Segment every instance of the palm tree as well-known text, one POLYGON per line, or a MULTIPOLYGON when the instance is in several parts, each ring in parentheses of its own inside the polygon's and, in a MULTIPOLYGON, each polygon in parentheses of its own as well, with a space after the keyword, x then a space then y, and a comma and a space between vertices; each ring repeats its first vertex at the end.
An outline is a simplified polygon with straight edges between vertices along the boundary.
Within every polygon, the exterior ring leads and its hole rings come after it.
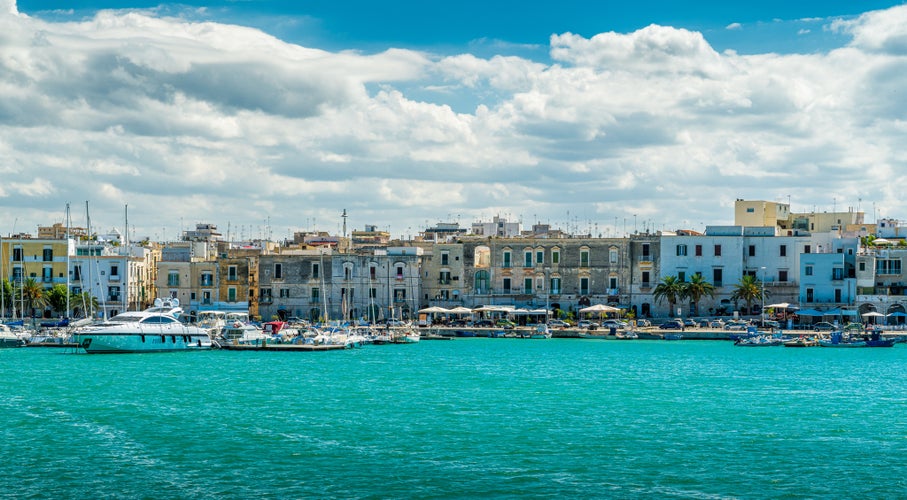
POLYGON ((74 310, 80 311, 84 311, 84 317, 89 318, 99 309, 99 303, 96 297, 87 292, 80 292, 82 293, 73 294, 70 300, 74 310))
POLYGON ((0 283, 0 293, 3 297, 3 302, 5 309, 0 312, 0 316, 6 317, 6 310, 11 308, 13 304, 13 286, 11 282, 7 279, 3 279, 0 283))
POLYGON ((25 305, 30 312, 33 318, 35 315, 35 309, 39 308, 43 309, 46 304, 45 292, 43 286, 34 279, 32 278, 28 278, 22 283, 18 292, 22 298, 25 305))
POLYGON ((701 273, 695 273, 691 278, 689 282, 684 284, 684 296, 690 300, 690 307, 691 311, 698 310, 698 304, 701 299, 706 296, 710 297, 714 297, 714 285, 713 285, 704 279, 701 273))
POLYGON ((685 297, 685 288, 684 283, 680 282, 677 276, 665 276, 659 284, 654 288, 653 296, 656 302, 667 300, 669 304, 670 311, 669 316, 673 313, 675 304, 685 297))
POLYGON ((734 287, 734 291, 731 296, 732 300, 736 301, 741 300, 746 303, 746 310, 749 314, 751 310, 751 304, 756 301, 765 298, 769 295, 767 291, 763 294, 764 287, 762 286, 762 282, 753 275, 744 275, 738 283, 734 287))

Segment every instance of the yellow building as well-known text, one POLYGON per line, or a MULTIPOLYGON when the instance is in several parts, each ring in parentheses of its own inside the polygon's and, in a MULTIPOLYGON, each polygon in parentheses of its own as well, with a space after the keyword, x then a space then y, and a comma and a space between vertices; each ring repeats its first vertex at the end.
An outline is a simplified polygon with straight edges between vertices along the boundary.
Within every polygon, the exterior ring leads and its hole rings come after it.
MULTIPOLYGON (((66 240, 58 239, 33 239, 20 235, 14 238, 0 238, 0 281, 11 281, 15 286, 26 280, 31 279, 42 285, 45 289, 49 289, 58 284, 66 285, 68 272, 67 253, 71 248, 66 240)), ((6 309, 11 310, 12 305, 5 303, 6 309)), ((30 315, 30 311, 26 311, 26 315, 30 315)))

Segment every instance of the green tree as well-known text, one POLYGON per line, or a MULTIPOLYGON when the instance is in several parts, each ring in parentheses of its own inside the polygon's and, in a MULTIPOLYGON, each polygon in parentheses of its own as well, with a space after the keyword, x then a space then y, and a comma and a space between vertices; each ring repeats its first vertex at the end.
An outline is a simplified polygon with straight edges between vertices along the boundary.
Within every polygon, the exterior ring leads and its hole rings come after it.
POLYGON ((5 279, 0 283, 0 294, 2 294, 2 298, 4 306, 4 310, 0 311, 0 316, 7 317, 7 311, 12 310, 13 302, 13 297, 14 289, 12 284, 9 280, 5 279))
POLYGON ((70 299, 73 310, 83 314, 85 318, 93 317, 94 313, 99 310, 99 304, 97 298, 92 295, 88 292, 80 292, 82 293, 73 294, 70 299))
POLYGON ((18 292, 20 295, 25 306, 30 312, 30 316, 35 317, 35 310, 39 308, 43 309, 45 307, 46 303, 45 291, 42 285, 32 278, 28 278, 22 283, 18 292))
POLYGON ((703 278, 702 273, 697 273, 692 275, 690 281, 684 284, 684 296, 690 300, 691 310, 698 310, 698 304, 703 297, 714 297, 714 286, 703 278))
POLYGON ((752 310, 751 305, 755 302, 768 297, 769 293, 766 291, 764 297, 762 282, 753 275, 744 275, 738 283, 734 287, 734 291, 731 296, 732 300, 737 301, 745 301, 747 314, 752 310))
POLYGON ((67 299, 69 295, 66 285, 58 284, 45 292, 46 303, 52 310, 55 314, 59 314, 64 316, 68 316, 70 312, 66 311, 67 299))
POLYGON ((653 296, 656 302, 660 302, 666 300, 669 304, 670 311, 669 315, 672 315, 677 302, 685 297, 685 287, 684 283, 679 281, 677 276, 664 276, 659 284, 654 288, 653 296))

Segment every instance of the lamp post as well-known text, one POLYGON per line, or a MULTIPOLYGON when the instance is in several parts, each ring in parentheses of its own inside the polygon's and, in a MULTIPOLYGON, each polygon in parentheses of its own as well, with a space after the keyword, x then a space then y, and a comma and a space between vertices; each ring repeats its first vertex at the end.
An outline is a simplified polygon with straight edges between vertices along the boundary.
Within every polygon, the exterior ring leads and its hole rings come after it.
POLYGON ((765 312, 764 308, 765 296, 765 284, 764 280, 766 267, 761 267, 762 272, 761 287, 761 311, 760 309, 761 315, 761 326, 765 326, 765 312))

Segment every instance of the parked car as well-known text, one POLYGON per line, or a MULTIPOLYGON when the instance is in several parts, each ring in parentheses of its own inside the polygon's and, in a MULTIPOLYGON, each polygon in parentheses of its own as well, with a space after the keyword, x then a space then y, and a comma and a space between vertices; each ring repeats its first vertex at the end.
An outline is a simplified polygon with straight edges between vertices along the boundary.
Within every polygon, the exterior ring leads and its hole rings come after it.
POLYGON ((661 329, 683 329, 683 323, 679 321, 675 320, 672 320, 661 324, 659 327, 661 329))
POLYGON ((556 319, 548 322, 548 326, 551 328, 567 328, 571 325, 567 322, 562 320, 558 320, 556 319))
POLYGON ((602 328, 607 329, 613 328, 622 329, 627 327, 627 324, 621 321, 614 319, 609 319, 602 322, 601 325, 602 328))
POLYGON ((693 327, 697 326, 697 325, 696 321, 690 318, 688 318, 683 320, 683 323, 685 327, 693 327))
POLYGON ((715 319, 710 322, 709 325, 712 328, 724 328, 725 324, 723 320, 719 319, 715 319))
POLYGON ((597 328, 598 324, 592 321, 588 320, 582 320, 577 323, 577 327, 581 329, 588 329, 593 330, 597 328))
POLYGON ((636 326, 641 327, 647 327, 651 326, 651 322, 649 320, 645 319, 637 319, 636 322, 636 326))
POLYGON ((498 327, 507 329, 511 329, 516 327, 517 325, 512 321, 505 319, 500 319, 495 322, 495 326, 498 327))
POLYGON ((818 322, 813 325, 814 331, 832 331, 836 329, 834 325, 828 322, 818 322))
POLYGON ((473 322, 472 326, 481 328, 484 327, 492 327, 494 326, 494 322, 488 319, 481 319, 474 322, 473 322))
POLYGON ((730 321, 724 324, 724 330, 733 330, 740 331, 745 330, 749 325, 749 323, 745 321, 730 321))

